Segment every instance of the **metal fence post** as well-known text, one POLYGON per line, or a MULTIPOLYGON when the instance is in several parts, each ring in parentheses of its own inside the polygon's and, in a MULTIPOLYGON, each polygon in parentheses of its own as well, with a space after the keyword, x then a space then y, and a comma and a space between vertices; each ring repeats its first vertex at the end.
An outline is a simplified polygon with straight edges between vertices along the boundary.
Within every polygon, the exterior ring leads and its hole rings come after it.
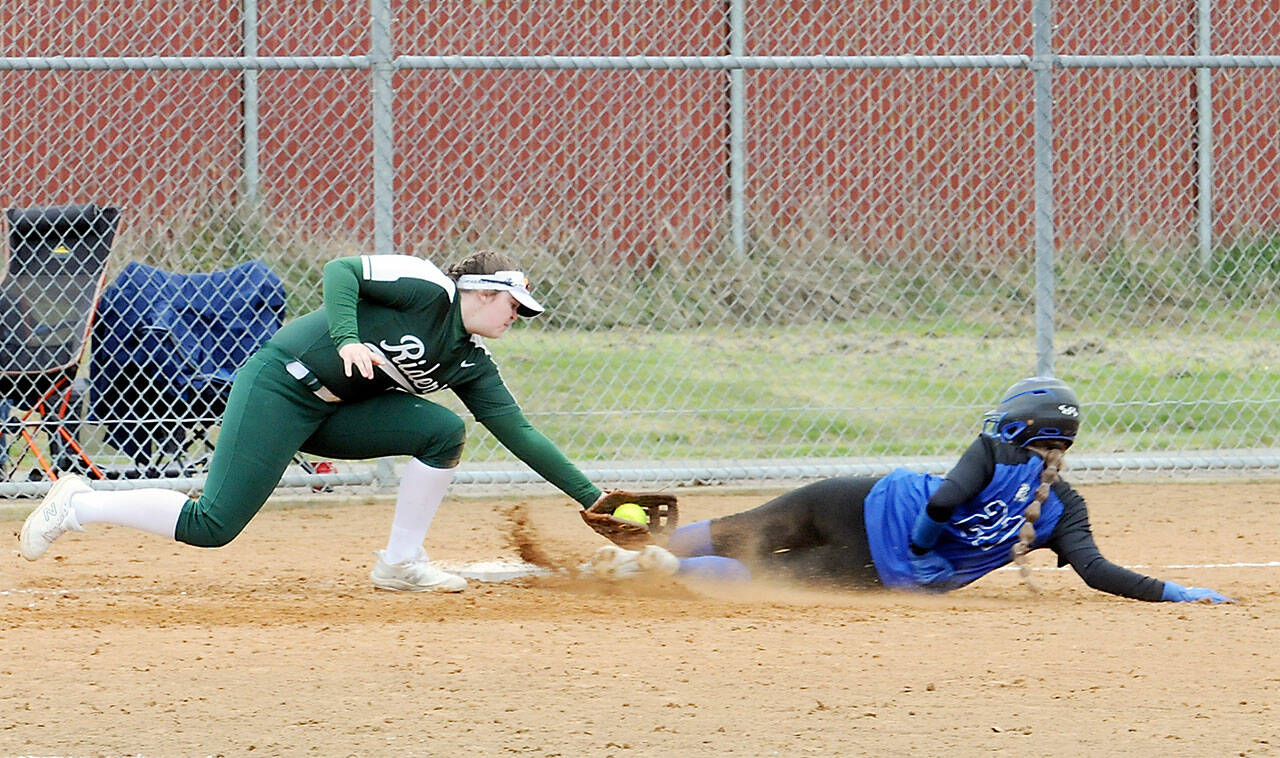
POLYGON ((371 40, 369 57, 371 62, 373 185, 374 237, 374 252, 381 254, 394 253, 394 173, 393 86, 394 65, 392 59, 391 0, 371 0, 371 40))
MULTIPOLYGON (((1207 67, 1196 68, 1197 168, 1197 231, 1199 255, 1202 267, 1208 269, 1213 263, 1213 143, 1213 118, 1211 88, 1211 69, 1207 67)), ((1212 0, 1197 0, 1197 55, 1207 56, 1212 54, 1212 28, 1211 24, 1212 0)))
MULTIPOLYGON (((259 201, 260 187, 259 162, 259 110, 258 69, 246 68, 242 74, 242 110, 242 205, 255 209, 259 201)), ((258 0, 242 0, 242 28, 244 57, 258 57, 258 0)))
MULTIPOLYGON (((745 71, 739 67, 729 69, 729 109, 728 139, 730 229, 733 258, 740 260, 746 256, 746 198, 745 111, 746 107, 745 86, 745 71)), ((744 0, 729 0, 729 30, 728 49, 731 56, 745 56, 746 13, 744 0)))
POLYGON ((1054 270, 1055 223, 1054 216, 1053 70, 1052 0, 1035 0, 1032 13, 1033 37, 1031 69, 1033 77, 1034 101, 1033 127, 1034 139, 1034 229, 1037 375, 1052 376, 1054 371, 1054 270))
MULTIPOLYGON (((392 43, 392 17, 390 0, 371 0, 371 47, 372 129, 374 229, 374 253, 389 254, 395 252, 394 185, 393 81, 394 71, 392 43)), ((394 460, 385 457, 377 460, 373 477, 377 489, 385 491, 395 487, 394 460)))

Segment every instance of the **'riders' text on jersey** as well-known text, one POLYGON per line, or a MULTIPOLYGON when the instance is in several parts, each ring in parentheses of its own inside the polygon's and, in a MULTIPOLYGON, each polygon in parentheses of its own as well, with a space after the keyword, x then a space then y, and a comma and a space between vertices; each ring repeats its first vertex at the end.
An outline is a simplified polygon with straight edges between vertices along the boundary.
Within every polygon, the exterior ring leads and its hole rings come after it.
POLYGON ((323 386, 344 400, 360 400, 395 388, 421 395, 447 388, 453 390, 479 421, 518 409, 480 337, 469 335, 463 326, 457 287, 440 269, 427 260, 405 255, 367 255, 334 260, 324 268, 324 309, 293 320, 280 329, 269 343, 306 365, 323 386), (354 373, 346 377, 338 347, 360 341, 386 362, 376 367, 373 380, 354 373))
MULTIPOLYGON (((1025 518, 1024 511, 1033 500, 1043 469, 1043 458, 1026 449, 982 435, 972 444, 946 478, 899 469, 882 478, 867 495, 864 507, 866 529, 874 564, 882 582, 889 587, 907 587, 915 585, 908 557, 911 528, 921 510, 940 511, 947 523, 934 549, 955 568, 955 577, 949 588, 962 587, 1012 560, 1011 551, 1025 518)), ((1044 547, 1063 513, 1063 502, 1052 489, 1035 524, 1036 538, 1031 547, 1044 547)))

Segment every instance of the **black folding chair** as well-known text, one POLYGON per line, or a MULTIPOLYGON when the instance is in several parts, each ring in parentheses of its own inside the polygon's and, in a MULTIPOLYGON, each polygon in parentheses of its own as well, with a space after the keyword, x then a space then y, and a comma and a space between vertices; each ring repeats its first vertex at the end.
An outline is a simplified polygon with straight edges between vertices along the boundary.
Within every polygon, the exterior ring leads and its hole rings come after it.
POLYGON ((79 471, 102 476, 77 439, 80 420, 80 391, 74 383, 91 330, 96 305, 105 284, 107 265, 119 218, 118 209, 90 204, 7 210, 8 256, 0 282, 0 401, 10 409, 0 421, 4 430, 21 438, 21 450, 0 455, 0 479, 10 479, 30 453, 40 468, 31 472, 31 477, 56 479, 59 471, 79 471), (41 434, 48 438, 47 454, 39 442, 41 434))

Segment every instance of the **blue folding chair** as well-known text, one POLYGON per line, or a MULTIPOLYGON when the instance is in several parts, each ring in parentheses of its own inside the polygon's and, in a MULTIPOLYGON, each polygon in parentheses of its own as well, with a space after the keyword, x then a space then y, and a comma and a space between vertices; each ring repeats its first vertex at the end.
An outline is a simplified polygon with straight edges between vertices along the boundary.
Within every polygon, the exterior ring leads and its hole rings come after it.
POLYGON ((99 305, 90 364, 90 419, 105 424, 104 441, 133 460, 133 467, 110 469, 108 476, 141 477, 186 476, 201 470, 209 449, 206 430, 218 422, 237 369, 282 325, 285 313, 285 293, 281 280, 261 261, 251 261, 227 270, 210 273, 180 274, 132 262, 106 290, 99 305))

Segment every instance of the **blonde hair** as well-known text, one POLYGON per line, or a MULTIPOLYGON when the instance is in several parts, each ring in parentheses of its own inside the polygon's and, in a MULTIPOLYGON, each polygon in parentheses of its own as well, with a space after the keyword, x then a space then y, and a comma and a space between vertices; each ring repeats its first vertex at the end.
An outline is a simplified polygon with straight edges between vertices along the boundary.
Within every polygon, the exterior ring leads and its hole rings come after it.
POLYGON ((1065 450, 1057 447, 1043 448, 1032 445, 1028 449, 1034 449, 1042 455, 1045 464, 1040 476, 1040 483, 1033 498, 1024 511, 1024 522, 1019 529, 1018 540, 1012 548, 1012 559, 1018 567, 1021 578, 1033 594, 1039 594, 1039 589, 1032 579, 1026 556, 1036 538, 1035 523, 1040 517, 1041 507, 1051 493, 1051 486, 1059 480, 1059 474, 1065 450))

